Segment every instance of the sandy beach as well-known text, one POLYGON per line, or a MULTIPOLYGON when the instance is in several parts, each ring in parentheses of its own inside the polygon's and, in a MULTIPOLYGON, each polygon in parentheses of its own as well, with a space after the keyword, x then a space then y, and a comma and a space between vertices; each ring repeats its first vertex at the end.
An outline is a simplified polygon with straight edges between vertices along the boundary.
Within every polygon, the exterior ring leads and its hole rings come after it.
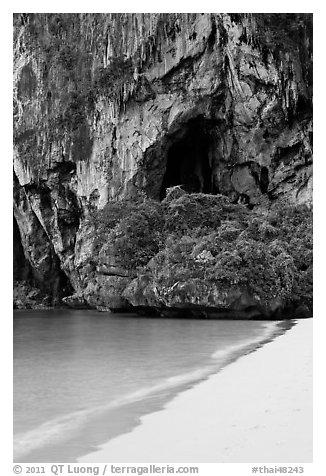
POLYGON ((247 463, 251 462, 272 463, 312 463, 312 319, 298 321, 293 328, 255 351, 242 357, 205 381, 194 387, 179 394, 160 411, 142 417, 140 424, 129 433, 118 436, 107 443, 94 452, 79 458, 79 462, 185 463, 247 463))

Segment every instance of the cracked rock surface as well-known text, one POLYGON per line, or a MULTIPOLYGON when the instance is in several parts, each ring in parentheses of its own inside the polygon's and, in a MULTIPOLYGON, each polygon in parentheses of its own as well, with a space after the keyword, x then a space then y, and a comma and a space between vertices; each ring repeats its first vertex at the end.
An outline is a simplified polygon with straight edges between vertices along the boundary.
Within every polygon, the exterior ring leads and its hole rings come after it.
POLYGON ((312 203, 312 15, 304 14, 14 14, 14 210, 17 248, 23 257, 26 279, 57 300, 63 299, 70 305, 96 307, 100 309, 127 309, 131 307, 130 284, 136 273, 121 263, 117 222, 100 233, 94 218, 105 211, 108 204, 145 196, 158 201, 165 199, 168 188, 181 186, 185 193, 200 193, 227 196, 232 203, 245 205, 251 210, 268 209, 277 202, 297 206, 312 203))

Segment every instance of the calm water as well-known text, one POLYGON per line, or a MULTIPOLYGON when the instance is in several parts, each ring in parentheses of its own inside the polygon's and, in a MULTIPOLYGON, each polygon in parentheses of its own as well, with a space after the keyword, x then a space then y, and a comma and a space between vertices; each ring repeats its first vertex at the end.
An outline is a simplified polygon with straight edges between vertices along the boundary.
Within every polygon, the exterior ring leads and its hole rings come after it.
POLYGON ((276 328, 276 324, 263 322, 140 318, 136 316, 101 313, 90 311, 66 311, 18 311, 14 313, 14 456, 16 461, 71 461, 99 444, 139 423, 139 416, 152 411, 177 392, 192 385, 218 370, 251 346, 271 337, 276 328))

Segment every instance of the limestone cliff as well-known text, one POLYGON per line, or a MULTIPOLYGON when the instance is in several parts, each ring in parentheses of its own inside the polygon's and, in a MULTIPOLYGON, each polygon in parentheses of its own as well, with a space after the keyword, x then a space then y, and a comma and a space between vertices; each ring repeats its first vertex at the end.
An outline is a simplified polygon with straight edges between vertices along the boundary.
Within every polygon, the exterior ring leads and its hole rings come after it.
POLYGON ((312 16, 307 14, 14 14, 14 209, 17 249, 23 250, 25 267, 34 281, 56 299, 73 294, 79 303, 88 303, 99 308, 128 308, 133 300, 124 293, 135 275, 122 265, 110 227, 98 234, 96 216, 106 210, 107 204, 144 196, 158 201, 164 199, 168 187, 180 185, 189 193, 226 195, 232 203, 244 203, 249 209, 266 208, 279 201, 297 205, 312 201, 312 16))

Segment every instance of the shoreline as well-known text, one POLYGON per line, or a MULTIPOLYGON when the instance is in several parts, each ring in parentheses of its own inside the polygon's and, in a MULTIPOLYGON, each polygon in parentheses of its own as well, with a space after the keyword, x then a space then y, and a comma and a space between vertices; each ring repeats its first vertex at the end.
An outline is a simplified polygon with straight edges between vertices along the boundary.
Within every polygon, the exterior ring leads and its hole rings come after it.
POLYGON ((215 350, 205 365, 162 381, 158 384, 144 388, 123 397, 117 406, 110 404, 92 410, 83 418, 78 413, 70 420, 73 424, 73 433, 64 444, 59 434, 53 434, 53 429, 62 425, 68 429, 69 420, 65 417, 48 423, 32 431, 25 443, 20 442, 21 450, 16 446, 15 462, 30 462, 37 461, 42 462, 55 461, 75 462, 83 456, 95 451, 104 444, 120 436, 131 432, 141 424, 142 417, 161 411, 170 402, 177 396, 190 389, 195 388, 222 370, 222 369, 246 355, 250 354, 285 332, 294 325, 294 321, 270 321, 259 324, 260 330, 256 337, 250 337, 243 339, 224 348, 215 350), (44 442, 37 445, 26 451, 25 445, 31 440, 44 442), (44 439, 46 434, 51 435, 49 440, 44 439), (90 436, 85 438, 85 433, 90 436))
POLYGON ((140 417, 141 423, 130 432, 121 435, 100 446, 98 450, 78 458, 78 462, 142 462, 153 463, 166 462, 170 463, 189 462, 205 463, 288 462, 303 462, 307 463, 312 461, 312 319, 297 320, 295 326, 239 358, 215 374, 191 388, 177 395, 165 405, 163 409, 140 417))
POLYGON ((69 306, 64 304, 52 306, 48 306, 41 304, 36 304, 35 306, 17 307, 13 306, 12 313, 43 311, 66 311, 64 312, 84 311, 95 312, 99 314, 103 314, 107 313, 113 315, 118 314, 128 316, 132 315, 138 318, 174 319, 215 320, 238 320, 264 322, 282 322, 312 318, 310 314, 293 317, 293 312, 285 311, 276 317, 263 315, 263 313, 250 315, 244 311, 243 312, 227 310, 223 311, 213 307, 211 308, 199 306, 198 308, 194 307, 190 308, 186 307, 182 308, 172 308, 163 310, 159 310, 154 308, 144 308, 130 307, 130 309, 113 309, 101 307, 79 306, 69 306))

